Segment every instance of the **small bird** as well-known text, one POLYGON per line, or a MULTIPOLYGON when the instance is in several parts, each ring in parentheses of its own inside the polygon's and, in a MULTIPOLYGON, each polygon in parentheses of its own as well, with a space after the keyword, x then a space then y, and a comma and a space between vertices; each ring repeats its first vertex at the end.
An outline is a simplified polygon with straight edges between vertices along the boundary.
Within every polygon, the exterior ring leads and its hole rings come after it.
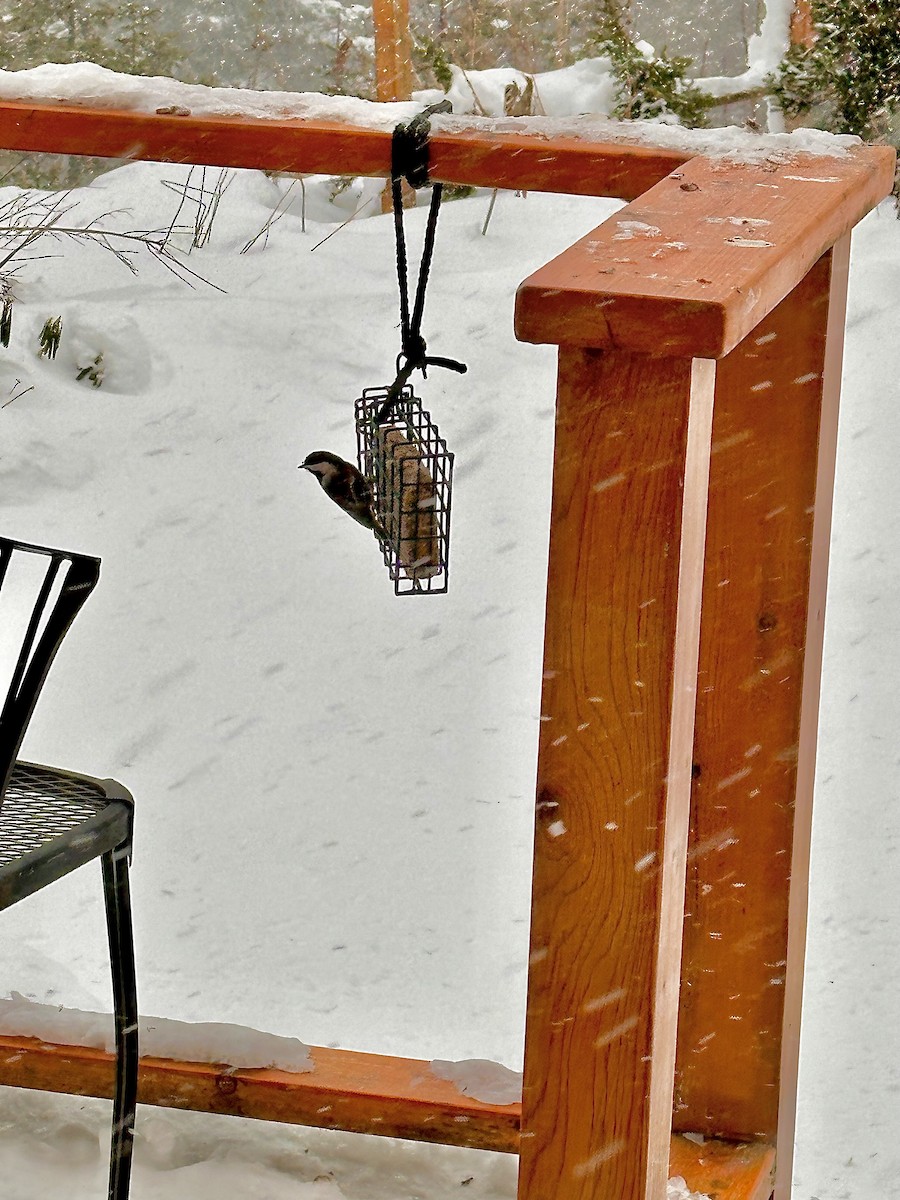
POLYGON ((324 492, 345 512, 363 526, 373 531, 381 538, 386 539, 387 535, 375 511, 373 494, 369 482, 354 465, 327 451, 313 451, 298 468, 307 470, 316 476, 324 492))

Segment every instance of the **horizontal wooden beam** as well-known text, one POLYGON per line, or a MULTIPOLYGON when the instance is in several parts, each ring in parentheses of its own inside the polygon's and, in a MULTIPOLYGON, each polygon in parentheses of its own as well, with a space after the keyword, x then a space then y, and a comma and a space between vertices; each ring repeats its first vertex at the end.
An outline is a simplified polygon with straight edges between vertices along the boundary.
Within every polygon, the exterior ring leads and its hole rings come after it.
POLYGON ((741 1144, 712 1140, 697 1142, 691 1137, 672 1136, 669 1166, 669 1177, 683 1176, 690 1190, 707 1196, 712 1200, 771 1200, 775 1168, 775 1150, 770 1146, 761 1142, 741 1144))
POLYGON ((695 157, 527 279, 518 290, 515 329, 520 340, 641 352, 676 357, 721 358, 733 349, 802 280, 816 261, 892 190, 895 152, 887 147, 858 146, 843 156, 787 156, 781 153, 753 163, 695 157))
MULTIPOLYGON (((425 1061, 325 1048, 312 1048, 314 1071, 300 1074, 269 1070, 236 1070, 221 1066, 142 1057, 139 1074, 139 1102, 145 1104, 514 1153, 518 1152, 521 1108, 518 1104, 503 1106, 484 1104, 462 1095, 452 1083, 436 1078, 425 1061)), ((101 1050, 45 1043, 35 1038, 0 1036, 0 1085, 110 1098, 113 1092, 113 1056, 101 1050)), ((715 1196, 717 1200, 769 1200, 774 1152, 769 1145, 700 1141, 675 1135, 671 1142, 670 1174, 684 1177, 690 1189, 715 1196)))
MULTIPOLYGON (((390 172, 391 131, 315 120, 221 117, 135 112, 64 105, 0 102, 0 148, 15 150, 277 170, 305 174, 320 173, 385 176, 390 172)), ((537 132, 505 133, 466 129, 435 132, 431 140, 431 172, 435 179, 467 185, 631 198, 640 194, 692 156, 688 152, 613 141, 606 142, 572 138, 552 138, 537 132)))
MULTIPOLYGON (((520 1106, 484 1104, 461 1093, 452 1082, 437 1078, 426 1061, 316 1047, 311 1048, 313 1070, 301 1074, 269 1069, 232 1069, 226 1066, 141 1057, 138 1096, 140 1103, 508 1152, 518 1151, 520 1106)), ((113 1056, 98 1049, 50 1044, 32 1038, 1 1036, 0 1041, 0 1081, 3 1085, 110 1098, 113 1092, 113 1056)))

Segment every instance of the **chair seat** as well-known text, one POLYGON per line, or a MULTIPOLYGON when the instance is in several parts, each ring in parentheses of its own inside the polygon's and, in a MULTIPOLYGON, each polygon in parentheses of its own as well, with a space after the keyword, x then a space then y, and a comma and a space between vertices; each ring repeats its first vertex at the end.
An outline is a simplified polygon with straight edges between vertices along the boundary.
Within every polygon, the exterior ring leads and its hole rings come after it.
POLYGON ((130 841, 132 814, 131 795, 114 780, 100 780, 40 765, 16 761, 0 809, 0 911, 100 855, 130 841))

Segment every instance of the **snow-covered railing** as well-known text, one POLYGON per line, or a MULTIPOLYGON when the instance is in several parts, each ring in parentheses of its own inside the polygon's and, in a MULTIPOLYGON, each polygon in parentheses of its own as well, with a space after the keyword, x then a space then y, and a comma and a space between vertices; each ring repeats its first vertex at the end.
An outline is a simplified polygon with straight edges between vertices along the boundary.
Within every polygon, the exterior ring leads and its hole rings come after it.
MULTIPOLYGON (((633 202, 523 283, 516 317, 519 338, 559 344, 559 376, 536 824, 531 958, 522 1105, 485 1105, 416 1061, 312 1048, 313 1071, 293 1073, 161 1060, 142 1062, 142 1101, 520 1151, 520 1200, 661 1200, 668 1166, 697 1190, 754 1200, 770 1196, 776 1142, 780 1196, 790 1188, 814 759, 850 229, 892 188, 894 152, 812 134, 762 138, 592 122, 440 118, 431 137, 431 175, 455 183, 620 196, 633 202)), ((23 95, 0 103, 0 145, 20 149, 373 175, 388 173, 391 126, 411 110, 302 96, 261 113, 252 96, 226 115, 203 108, 222 99, 195 89, 190 104, 170 99, 167 81, 139 80, 127 109, 80 92, 71 79, 55 104, 23 95)), ((108 1094, 112 1071, 104 1051, 0 1038, 0 1083, 108 1094)), ((0 76, 0 95, 14 96, 13 76, 0 76)))

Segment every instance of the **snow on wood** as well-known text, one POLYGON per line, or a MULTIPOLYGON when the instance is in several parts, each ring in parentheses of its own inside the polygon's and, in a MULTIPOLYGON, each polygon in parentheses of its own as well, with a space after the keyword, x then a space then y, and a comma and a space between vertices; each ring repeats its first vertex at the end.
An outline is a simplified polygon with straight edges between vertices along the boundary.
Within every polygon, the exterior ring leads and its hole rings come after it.
MULTIPOLYGON (((142 1055, 193 1062, 227 1064, 234 1068, 271 1068, 294 1072, 312 1071, 313 1066, 308 1047, 294 1037, 283 1037, 231 1023, 190 1022, 145 1016, 140 1019, 139 1037, 142 1055)), ((31 1001, 14 991, 9 998, 0 999, 0 1033, 36 1037, 47 1043, 97 1048, 111 1053, 116 1047, 112 1014, 76 1010, 31 1001)))
POLYGON ((218 87, 190 84, 166 77, 144 77, 115 72, 93 63, 82 62, 68 65, 50 63, 22 71, 0 71, 0 99, 32 102, 41 104, 57 102, 91 107, 150 113, 163 110, 166 115, 249 117, 264 120, 291 117, 362 125, 371 128, 390 130, 400 121, 410 119, 422 106, 411 102, 395 104, 375 103, 351 97, 218 87))
MULTIPOLYGON (((265 121, 293 119, 344 124, 388 132, 421 110, 421 100, 388 104, 316 93, 266 92, 190 84, 164 77, 139 77, 111 71, 96 64, 84 62, 69 65, 49 64, 17 72, 0 70, 0 100, 48 105, 57 104, 175 117, 238 117, 265 121)), ((759 135, 736 128, 688 130, 663 117, 656 121, 611 121, 595 114, 583 115, 585 103, 605 105, 608 90, 600 60, 593 60, 601 66, 589 68, 587 61, 547 75, 543 83, 544 109, 557 115, 519 118, 449 114, 432 119, 434 133, 512 133, 544 139, 571 138, 591 142, 615 142, 752 161, 776 152, 842 156, 861 139, 803 128, 790 134, 759 135)), ((508 71, 480 71, 480 93, 496 75, 498 85, 507 79, 508 71)))
POLYGON ((521 1100, 522 1086, 522 1074, 512 1070, 499 1063, 484 1059, 468 1059, 459 1061, 433 1060, 430 1064, 431 1070, 438 1078, 451 1081, 464 1094, 486 1103, 503 1105, 517 1103, 521 1100))

